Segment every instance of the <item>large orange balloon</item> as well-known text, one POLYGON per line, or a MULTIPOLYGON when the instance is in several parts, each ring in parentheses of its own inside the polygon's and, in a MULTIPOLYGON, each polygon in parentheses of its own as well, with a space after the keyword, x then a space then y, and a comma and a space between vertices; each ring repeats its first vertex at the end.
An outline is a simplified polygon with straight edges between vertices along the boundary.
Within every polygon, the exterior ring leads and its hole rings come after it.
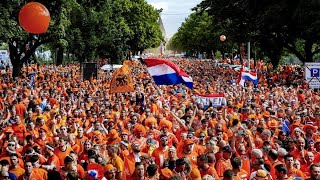
POLYGON ((41 34, 47 32, 48 26, 49 28, 50 18, 50 14, 48 10, 43 4, 36 2, 31 2, 29 3, 28 3, 22 7, 19 13, 19 22, 23 29, 28 32, 34 34, 41 34))

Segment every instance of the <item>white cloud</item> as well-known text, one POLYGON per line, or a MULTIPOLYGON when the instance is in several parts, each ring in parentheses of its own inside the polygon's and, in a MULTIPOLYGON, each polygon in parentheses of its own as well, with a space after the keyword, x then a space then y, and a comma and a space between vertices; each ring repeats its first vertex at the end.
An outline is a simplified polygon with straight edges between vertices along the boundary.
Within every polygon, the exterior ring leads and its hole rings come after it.
POLYGON ((156 8, 157 9, 161 9, 162 7, 163 11, 163 12, 167 12, 169 8, 169 4, 166 2, 152 2, 148 3, 150 4, 156 8))
POLYGON ((147 0, 148 3, 152 5, 156 8, 158 9, 162 8, 163 10, 162 14, 162 18, 168 38, 170 38, 176 33, 182 22, 184 22, 186 17, 187 17, 192 13, 191 9, 201 2, 203 0, 147 0))

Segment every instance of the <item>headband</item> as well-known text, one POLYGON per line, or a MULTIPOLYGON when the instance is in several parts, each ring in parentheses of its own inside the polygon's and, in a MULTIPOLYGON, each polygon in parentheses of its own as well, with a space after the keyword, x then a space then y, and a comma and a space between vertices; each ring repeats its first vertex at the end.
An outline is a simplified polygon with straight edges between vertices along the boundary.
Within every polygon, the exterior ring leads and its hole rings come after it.
POLYGON ((54 151, 54 148, 48 145, 45 145, 45 147, 52 151, 54 151))

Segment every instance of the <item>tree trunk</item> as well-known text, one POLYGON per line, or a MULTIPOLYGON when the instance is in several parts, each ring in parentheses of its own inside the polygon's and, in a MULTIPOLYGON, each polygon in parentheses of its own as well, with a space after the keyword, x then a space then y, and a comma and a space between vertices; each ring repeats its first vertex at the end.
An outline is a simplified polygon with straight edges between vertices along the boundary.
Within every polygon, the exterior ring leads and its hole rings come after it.
POLYGON ((313 62, 313 57, 312 48, 313 42, 309 40, 306 40, 305 45, 305 49, 304 47, 306 58, 306 62, 313 62))
POLYGON ((18 77, 21 75, 21 70, 22 66, 18 52, 17 48, 13 45, 14 44, 10 42, 9 44, 10 58, 13 70, 12 68, 12 76, 13 78, 18 77))
POLYGON ((61 45, 58 49, 56 63, 57 66, 62 65, 64 56, 64 49, 61 45))
POLYGON ((276 69, 278 67, 280 58, 281 56, 281 52, 277 52, 273 51, 269 53, 267 53, 267 55, 270 59, 271 61, 272 66, 273 64, 273 69, 276 69))

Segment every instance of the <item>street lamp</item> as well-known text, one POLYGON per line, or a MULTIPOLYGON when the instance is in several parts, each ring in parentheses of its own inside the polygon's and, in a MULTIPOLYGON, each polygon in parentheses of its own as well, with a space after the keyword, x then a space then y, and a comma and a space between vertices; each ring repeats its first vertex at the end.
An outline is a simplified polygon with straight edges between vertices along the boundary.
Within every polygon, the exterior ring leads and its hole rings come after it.
POLYGON ((226 39, 226 36, 225 35, 221 35, 220 37, 220 41, 221 41, 223 45, 222 48, 222 57, 224 61, 225 58, 224 47, 224 43, 226 39))

